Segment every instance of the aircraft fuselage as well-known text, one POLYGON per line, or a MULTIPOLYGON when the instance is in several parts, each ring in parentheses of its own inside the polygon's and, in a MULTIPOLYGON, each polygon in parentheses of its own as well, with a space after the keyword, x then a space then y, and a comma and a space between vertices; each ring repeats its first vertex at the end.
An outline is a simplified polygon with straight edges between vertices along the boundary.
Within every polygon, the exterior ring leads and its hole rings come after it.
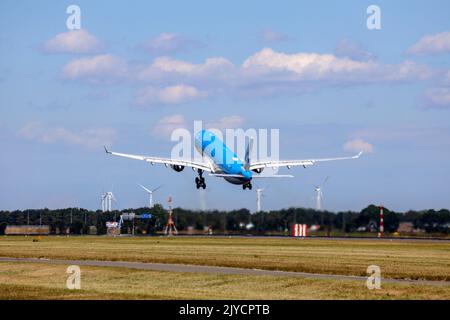
POLYGON ((207 157, 211 160, 215 168, 215 173, 219 173, 233 175, 239 175, 243 177, 224 177, 225 180, 233 184, 244 184, 249 183, 252 179, 252 172, 245 169, 243 161, 231 150, 227 147, 225 143, 221 140, 213 133, 209 131, 203 130, 196 134, 195 139, 195 146, 198 152, 207 157))

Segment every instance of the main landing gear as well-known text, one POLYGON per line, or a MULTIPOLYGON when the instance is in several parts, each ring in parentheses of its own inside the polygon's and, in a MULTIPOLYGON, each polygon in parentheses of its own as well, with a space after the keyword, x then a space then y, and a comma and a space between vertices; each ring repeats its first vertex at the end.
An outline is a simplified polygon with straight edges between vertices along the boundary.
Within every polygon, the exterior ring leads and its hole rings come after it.
POLYGON ((252 190, 252 184, 249 182, 245 183, 242 185, 242 187, 244 191, 247 187, 249 190, 252 190))
POLYGON ((202 188, 205 189, 206 187, 205 178, 203 176, 203 170, 199 169, 198 172, 198 174, 199 176, 195 178, 196 188, 198 189, 202 188))

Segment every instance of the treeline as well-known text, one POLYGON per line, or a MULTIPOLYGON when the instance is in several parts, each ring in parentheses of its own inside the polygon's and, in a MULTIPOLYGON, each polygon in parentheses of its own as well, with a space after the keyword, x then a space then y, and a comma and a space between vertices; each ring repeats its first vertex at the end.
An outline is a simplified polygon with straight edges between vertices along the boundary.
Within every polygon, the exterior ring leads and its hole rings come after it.
MULTIPOLYGON (((183 231, 204 230, 211 228, 216 233, 272 233, 279 234, 290 232, 293 223, 303 223, 320 226, 320 230, 325 232, 340 231, 347 233, 361 231, 378 231, 380 210, 378 206, 371 205, 359 212, 341 212, 317 211, 313 209, 297 208, 292 208, 252 214, 246 209, 227 211, 214 210, 210 211, 190 210, 179 208, 173 209, 173 218, 178 229, 183 231)), ((0 234, 3 234, 7 225, 23 225, 27 224, 36 225, 49 225, 52 233, 64 233, 68 231, 74 234, 87 234, 93 231, 97 234, 106 234, 106 221, 119 221, 121 214, 133 212, 137 215, 148 213, 152 214, 152 219, 135 219, 134 224, 127 220, 123 225, 122 232, 126 233, 134 226, 136 234, 145 233, 150 234, 163 230, 167 219, 167 212, 162 206, 157 204, 154 208, 142 208, 108 212, 94 211, 78 208, 70 208, 53 210, 45 209, 34 209, 19 211, 0 211, 0 234)), ((394 233, 402 222, 409 222, 414 229, 421 230, 428 233, 450 233, 450 211, 446 209, 438 210, 409 211, 404 213, 391 211, 384 207, 384 227, 386 232, 394 233)))

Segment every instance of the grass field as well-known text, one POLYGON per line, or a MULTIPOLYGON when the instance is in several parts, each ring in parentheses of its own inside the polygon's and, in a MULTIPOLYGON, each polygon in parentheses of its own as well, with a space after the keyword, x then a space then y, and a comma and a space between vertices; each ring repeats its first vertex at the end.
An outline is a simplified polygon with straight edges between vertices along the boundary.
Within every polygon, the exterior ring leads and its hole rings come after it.
POLYGON ((450 299, 450 287, 394 284, 382 284, 381 290, 368 290, 363 281, 355 281, 317 280, 297 278, 265 276, 254 276, 222 275, 162 272, 103 267, 81 267, 81 290, 68 290, 65 286, 67 277, 66 270, 67 266, 59 265, 48 265, 28 263, 2 263, 0 265, 0 299, 450 299))
POLYGON ((367 266, 374 264, 380 266, 383 277, 405 279, 450 280, 450 242, 369 240, 338 240, 278 238, 174 237, 142 237, 138 238, 116 237, 43 237, 39 242, 33 242, 31 237, 0 237, 0 256, 9 257, 33 257, 73 259, 113 260, 188 264, 252 268, 334 274, 366 276, 367 266))
MULTIPOLYGON (((141 237, 137 238, 117 237, 43 237, 38 241, 33 241, 34 237, 0 237, 0 257, 21 257, 106 260, 172 263, 236 267, 366 276, 367 266, 374 264, 381 267, 382 278, 450 280, 450 242, 369 240, 344 240, 272 238, 182 237, 141 237)), ((287 277, 261 276, 223 275, 135 270, 120 268, 82 266, 82 290, 71 291, 65 288, 67 266, 27 263, 11 263, 1 262, 0 267, 0 299, 41 299, 45 298, 80 299, 239 299, 444 299, 450 299, 450 286, 398 284, 382 283, 382 290, 368 290, 364 281, 307 279, 287 277)))

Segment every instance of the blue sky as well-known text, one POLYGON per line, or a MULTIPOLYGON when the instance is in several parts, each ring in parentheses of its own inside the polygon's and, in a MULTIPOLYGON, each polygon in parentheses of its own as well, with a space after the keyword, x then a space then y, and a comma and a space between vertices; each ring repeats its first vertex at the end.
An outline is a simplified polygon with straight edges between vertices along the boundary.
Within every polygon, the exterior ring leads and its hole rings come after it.
MULTIPOLYGON (((307 169, 293 169, 294 179, 270 181, 262 206, 266 210, 292 206, 313 207, 314 185, 331 176, 324 190, 324 208, 331 210, 358 210, 373 202, 397 210, 450 207, 450 123, 450 3, 446 1, 279 1, 270 3, 258 1, 212 3, 207 1, 166 1, 159 3, 114 1, 1 1, 0 9, 0 209, 80 206, 92 209, 100 208, 100 192, 113 188, 120 208, 143 206, 147 199, 137 182, 152 187, 164 184, 154 200, 162 203, 171 193, 177 206, 200 208, 200 198, 193 181, 195 176, 191 169, 178 173, 163 167, 150 167, 147 163, 105 156, 102 145, 106 144, 116 151, 168 157, 174 144, 169 139, 170 128, 191 127, 194 120, 225 127, 280 129, 280 156, 287 159, 349 155, 361 147, 367 151, 359 161, 321 164, 307 169), (81 31, 67 31, 66 8, 73 3, 81 8, 81 31), (366 9, 373 3, 381 8, 381 30, 368 30, 366 9)), ((208 176, 206 198, 207 208, 229 209, 245 207, 255 210, 255 193, 208 176)))

